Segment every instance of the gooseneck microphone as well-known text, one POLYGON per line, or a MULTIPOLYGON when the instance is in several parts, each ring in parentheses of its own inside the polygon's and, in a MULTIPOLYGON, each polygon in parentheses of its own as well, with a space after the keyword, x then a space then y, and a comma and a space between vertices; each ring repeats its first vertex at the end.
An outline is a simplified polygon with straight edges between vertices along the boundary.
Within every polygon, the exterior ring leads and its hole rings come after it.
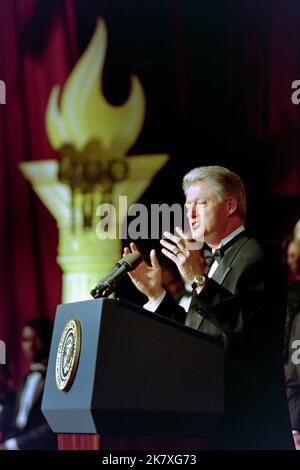
POLYGON ((143 260, 143 256, 138 252, 132 252, 122 258, 117 262, 115 267, 112 272, 102 279, 99 282, 90 292, 93 298, 107 297, 108 296, 115 291, 116 285, 119 280, 128 272, 135 269, 143 260))

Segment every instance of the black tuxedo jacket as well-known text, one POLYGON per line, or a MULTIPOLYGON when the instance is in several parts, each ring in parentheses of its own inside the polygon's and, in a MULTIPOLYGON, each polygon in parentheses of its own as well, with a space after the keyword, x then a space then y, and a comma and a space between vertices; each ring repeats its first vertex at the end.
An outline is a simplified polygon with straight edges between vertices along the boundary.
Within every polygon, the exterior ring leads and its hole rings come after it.
POLYGON ((19 387, 18 388, 16 394, 16 403, 10 418, 11 425, 9 430, 4 437, 3 441, 12 438, 16 438, 18 446, 20 450, 56 449, 57 449, 57 441, 56 434, 52 432, 41 410, 41 406, 45 381, 45 372, 43 372, 34 394, 33 401, 28 417, 27 423, 24 429, 20 430, 16 427, 16 422, 15 422, 18 412, 23 391, 28 374, 24 376, 19 387))
POLYGON ((300 341, 300 312, 295 318, 292 326, 290 344, 290 355, 288 364, 288 368, 286 381, 287 389, 287 394, 291 421, 292 429, 300 432, 300 364, 295 363, 295 359, 299 361, 299 355, 296 350, 300 350, 298 345, 296 349, 292 348, 293 343, 295 340, 300 341), (293 359, 293 353, 297 356, 293 359))
MULTIPOLYGON (((222 333, 224 338, 225 358, 225 407, 224 416, 211 444, 213 448, 240 449, 294 449, 291 433, 284 382, 283 367, 283 341, 285 322, 287 282, 284 270, 272 260, 267 258, 260 244, 242 232, 226 252, 214 274, 199 294, 194 292, 189 312, 194 311, 216 326, 222 333)), ((175 303, 171 297, 166 296, 156 312, 185 324, 186 316, 184 310, 175 303)))
POLYGON ((2 437, 6 435, 11 424, 11 418, 15 405, 16 396, 15 391, 11 390, 9 390, 4 398, 0 399, 0 439, 2 442, 2 437))

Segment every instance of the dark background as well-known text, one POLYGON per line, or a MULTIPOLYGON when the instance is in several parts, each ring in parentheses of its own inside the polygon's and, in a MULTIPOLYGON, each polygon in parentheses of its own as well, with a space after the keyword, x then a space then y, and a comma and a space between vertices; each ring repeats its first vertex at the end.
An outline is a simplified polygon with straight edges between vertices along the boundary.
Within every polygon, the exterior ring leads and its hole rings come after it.
MULTIPOLYGON (((112 104, 120 104, 128 97, 130 73, 136 73, 144 86, 147 103, 146 120, 139 139, 128 154, 168 153, 171 158, 139 201, 146 204, 183 202, 181 183, 183 175, 193 167, 208 164, 224 165, 240 174, 245 183, 248 195, 248 229, 257 238, 278 243, 290 233, 300 216, 300 188, 299 153, 300 121, 299 108, 291 102, 292 82, 300 78, 300 3, 296 0, 87 0, 0 0, 0 78, 7 84, 7 104, 0 107, 0 157, 1 257, 2 277, 0 285, 0 338, 6 341, 11 356, 18 356, 17 341, 22 323, 33 316, 46 315, 54 319, 56 304, 60 302, 61 274, 56 262, 57 232, 55 221, 17 169, 21 161, 57 158, 47 141, 44 125, 44 114, 50 90, 57 83, 62 85, 91 38, 98 17, 103 16, 108 29, 108 48, 104 76, 104 92, 112 104)), ((139 244, 144 253, 157 244, 144 240, 139 244)), ((135 298, 133 291, 128 291, 128 298, 135 298)))

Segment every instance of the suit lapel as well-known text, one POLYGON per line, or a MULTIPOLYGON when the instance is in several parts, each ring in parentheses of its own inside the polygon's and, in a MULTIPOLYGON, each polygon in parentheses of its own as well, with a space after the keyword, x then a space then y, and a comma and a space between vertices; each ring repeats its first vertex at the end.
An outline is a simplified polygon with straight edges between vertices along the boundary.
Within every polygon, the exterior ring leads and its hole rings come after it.
POLYGON ((26 381, 28 374, 28 373, 24 376, 23 376, 19 385, 16 392, 16 415, 17 415, 19 411, 21 398, 26 381))
POLYGON ((36 387, 33 398, 31 410, 34 406, 36 402, 39 398, 43 390, 44 386, 45 376, 43 372, 42 375, 36 387))
MULTIPOLYGON (((249 239, 248 235, 244 232, 243 232, 237 236, 232 246, 226 252, 224 256, 218 266, 212 277, 218 284, 222 285, 222 284, 229 273, 231 269, 231 266, 235 258, 242 247, 249 239)), ((187 317, 187 325, 201 330, 202 326, 205 322, 202 321, 203 317, 199 315, 197 306, 198 304, 197 300, 198 296, 194 290, 191 302, 187 317)), ((221 334, 220 330, 213 334, 221 334)))
POLYGON ((231 269, 231 266, 236 256, 242 247, 249 239, 248 235, 243 231, 239 236, 237 236, 236 240, 232 246, 230 247, 221 260, 217 268, 212 277, 218 284, 222 284, 227 276, 231 269))
MULTIPOLYGON (((33 407, 39 398, 43 390, 45 379, 45 373, 41 372, 43 374, 42 375, 38 383, 34 392, 31 409, 29 413, 29 415, 33 407)), ((26 374, 22 380, 21 385, 17 393, 16 406, 17 414, 19 411, 20 403, 22 394, 24 390, 25 384, 29 374, 30 373, 26 374)))

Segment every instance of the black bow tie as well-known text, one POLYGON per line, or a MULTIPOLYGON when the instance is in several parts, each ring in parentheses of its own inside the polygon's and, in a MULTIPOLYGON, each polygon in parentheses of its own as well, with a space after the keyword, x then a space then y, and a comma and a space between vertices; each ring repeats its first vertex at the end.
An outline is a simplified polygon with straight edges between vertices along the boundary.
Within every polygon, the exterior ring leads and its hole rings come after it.
POLYGON ((212 253, 212 249, 205 243, 203 253, 206 260, 207 265, 206 266, 206 271, 208 271, 212 265, 215 260, 219 264, 222 258, 226 252, 239 238, 244 236, 244 231, 240 232, 240 233, 230 240, 224 245, 217 249, 216 249, 214 253, 212 253))
POLYGON ((225 247, 217 248, 213 254, 209 246, 205 246, 204 249, 204 256, 206 261, 207 267, 207 269, 210 269, 215 260, 219 264, 225 252, 225 247))

